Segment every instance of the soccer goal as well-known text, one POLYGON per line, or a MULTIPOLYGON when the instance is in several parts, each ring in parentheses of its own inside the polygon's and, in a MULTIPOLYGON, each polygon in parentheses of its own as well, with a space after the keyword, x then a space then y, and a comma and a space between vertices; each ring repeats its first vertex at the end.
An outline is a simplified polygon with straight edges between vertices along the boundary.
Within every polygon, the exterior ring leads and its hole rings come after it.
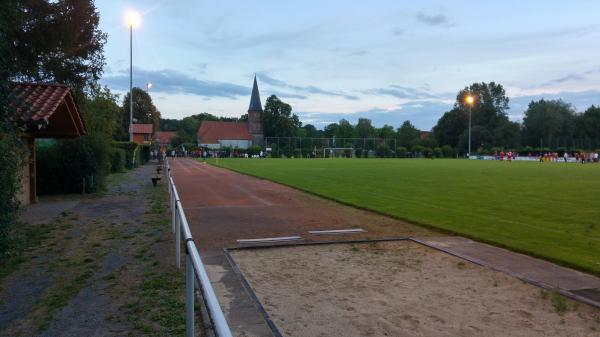
POLYGON ((331 158, 338 158, 342 157, 345 158, 354 158, 355 156, 355 152, 354 148, 341 148, 335 147, 337 148, 328 147, 330 148, 324 148, 323 151, 323 158, 325 158, 328 156, 331 158))

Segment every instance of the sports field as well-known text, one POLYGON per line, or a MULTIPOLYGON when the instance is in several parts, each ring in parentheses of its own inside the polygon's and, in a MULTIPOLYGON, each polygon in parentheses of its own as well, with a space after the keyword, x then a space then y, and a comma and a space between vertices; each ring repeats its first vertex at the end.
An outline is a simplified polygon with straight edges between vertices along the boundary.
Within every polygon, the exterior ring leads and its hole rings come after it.
POLYGON ((288 185, 342 202, 369 209, 417 223, 439 228, 555 261, 600 275, 600 164, 580 164, 451 160, 347 159, 268 159, 264 160, 238 159, 219 159, 220 166, 288 185))

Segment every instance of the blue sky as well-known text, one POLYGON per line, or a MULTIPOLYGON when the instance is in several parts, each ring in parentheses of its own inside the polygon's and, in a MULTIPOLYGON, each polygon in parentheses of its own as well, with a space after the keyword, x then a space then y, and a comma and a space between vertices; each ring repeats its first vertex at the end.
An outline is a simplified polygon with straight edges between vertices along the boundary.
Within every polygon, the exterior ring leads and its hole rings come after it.
POLYGON ((580 112, 592 104, 600 104, 600 1, 378 1, 312 1, 214 1, 190 0, 134 1, 96 0, 101 17, 101 29, 109 34, 105 52, 107 63, 102 82, 121 94, 128 89, 129 37, 125 21, 126 10, 134 9, 142 13, 142 23, 134 32, 134 85, 145 87, 145 83, 152 82, 152 97, 164 118, 179 118, 202 112, 236 117, 247 111, 253 75, 257 73, 263 104, 268 95, 275 94, 290 103, 303 122, 321 126, 345 118, 354 121, 359 117, 369 117, 379 126, 387 123, 396 126, 408 118, 419 128, 430 129, 444 112, 450 108, 458 90, 473 82, 494 81, 503 84, 511 100, 510 118, 517 121, 531 99, 560 98, 572 103, 580 112))

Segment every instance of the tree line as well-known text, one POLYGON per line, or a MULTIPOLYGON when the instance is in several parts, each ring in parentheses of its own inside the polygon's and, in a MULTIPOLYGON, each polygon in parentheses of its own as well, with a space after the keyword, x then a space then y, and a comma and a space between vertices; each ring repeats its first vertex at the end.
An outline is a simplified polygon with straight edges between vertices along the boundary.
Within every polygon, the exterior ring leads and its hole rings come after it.
MULTIPOLYGON (((373 126, 371 120, 366 118, 359 118, 355 125, 344 119, 336 123, 331 123, 320 129, 311 124, 302 124, 296 114, 292 113, 292 107, 273 95, 267 99, 262 119, 265 137, 330 138, 345 139, 366 138, 394 139, 396 147, 402 147, 409 151, 420 150, 433 151, 437 148, 452 148, 455 154, 465 154, 468 148, 469 112, 472 120, 471 133, 473 151, 485 153, 501 149, 517 151, 595 150, 600 148, 600 106, 591 106, 582 113, 578 113, 572 105, 561 100, 544 100, 532 101, 525 112, 522 122, 511 121, 508 117, 509 99, 502 85, 494 82, 486 83, 472 83, 458 92, 453 107, 442 115, 430 132, 423 132, 417 128, 408 120, 398 127, 386 124, 381 127, 373 126), (465 99, 469 95, 475 98, 472 106, 468 106, 465 99)), ((360 145, 347 144, 352 148, 360 145)), ((346 144, 338 144, 341 148, 346 144)))

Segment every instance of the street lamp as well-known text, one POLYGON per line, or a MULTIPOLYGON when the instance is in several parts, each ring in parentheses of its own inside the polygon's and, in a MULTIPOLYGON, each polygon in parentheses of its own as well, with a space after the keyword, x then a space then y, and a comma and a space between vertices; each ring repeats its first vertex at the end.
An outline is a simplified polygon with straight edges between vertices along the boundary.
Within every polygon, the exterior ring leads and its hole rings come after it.
POLYGON ((149 93, 151 88, 152 88, 152 84, 153 83, 149 82, 146 84, 147 90, 148 94, 149 93))
POLYGON ((471 151, 471 132, 472 116, 471 118, 472 112, 472 106, 475 100, 473 96, 470 94, 466 96, 465 101, 468 107, 469 115, 469 121, 468 140, 468 157, 470 157, 471 151))
POLYGON ((134 11, 129 11, 127 14, 127 25, 129 26, 130 34, 130 87, 129 85, 130 91, 130 111, 129 122, 130 120, 129 127, 129 141, 132 142, 133 140, 133 102, 132 98, 133 94, 132 89, 132 38, 133 30, 134 26, 139 26, 140 22, 141 22, 141 18, 140 14, 134 11))

